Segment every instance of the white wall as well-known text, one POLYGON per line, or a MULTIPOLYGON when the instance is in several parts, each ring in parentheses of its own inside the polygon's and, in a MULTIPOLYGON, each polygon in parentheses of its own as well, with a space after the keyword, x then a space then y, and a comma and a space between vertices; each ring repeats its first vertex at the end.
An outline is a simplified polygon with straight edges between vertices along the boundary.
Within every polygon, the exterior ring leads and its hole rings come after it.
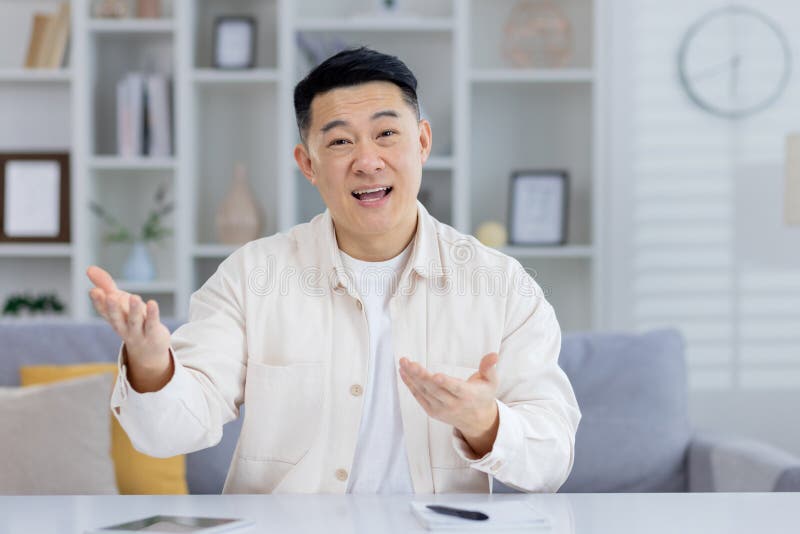
POLYGON ((786 133, 800 130, 800 3, 795 0, 743 0, 736 2, 756 8, 779 23, 792 45, 794 75, 779 102, 756 116, 737 121, 718 118, 698 108, 680 88, 676 56, 682 36, 694 21, 713 9, 730 3, 718 0, 618 0, 613 2, 610 89, 612 125, 608 201, 610 217, 606 237, 608 259, 605 282, 613 298, 604 304, 609 327, 640 330, 664 326, 677 326, 687 339, 692 421, 699 427, 760 437, 800 454, 800 430, 795 413, 800 404, 800 228, 783 225, 784 142, 786 133))

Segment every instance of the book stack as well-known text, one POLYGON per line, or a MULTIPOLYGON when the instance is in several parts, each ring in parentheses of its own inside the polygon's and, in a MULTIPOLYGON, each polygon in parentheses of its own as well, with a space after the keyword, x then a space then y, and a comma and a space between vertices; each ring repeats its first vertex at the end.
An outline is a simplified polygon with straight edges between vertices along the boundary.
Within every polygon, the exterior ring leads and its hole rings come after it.
POLYGON ((168 77, 157 74, 146 74, 139 72, 130 72, 117 83, 117 139, 118 155, 122 157, 169 157, 172 152, 172 124, 171 85, 168 77))
POLYGON ((60 68, 64 65, 67 55, 70 26, 70 2, 61 2, 56 13, 35 13, 33 17, 31 33, 25 63, 25 68, 44 68, 53 69, 60 68))

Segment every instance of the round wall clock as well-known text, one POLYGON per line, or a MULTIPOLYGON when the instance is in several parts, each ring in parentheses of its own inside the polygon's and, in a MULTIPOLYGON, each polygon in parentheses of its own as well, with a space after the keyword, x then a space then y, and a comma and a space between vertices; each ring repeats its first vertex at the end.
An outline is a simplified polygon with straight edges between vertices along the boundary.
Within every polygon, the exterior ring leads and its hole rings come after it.
POLYGON ((693 102, 710 113, 727 118, 742 118, 766 109, 779 98, 787 86, 791 73, 791 52, 787 38, 777 24, 762 13, 748 7, 732 5, 715 10, 702 17, 689 28, 682 40, 678 55, 678 68, 681 84, 693 102))

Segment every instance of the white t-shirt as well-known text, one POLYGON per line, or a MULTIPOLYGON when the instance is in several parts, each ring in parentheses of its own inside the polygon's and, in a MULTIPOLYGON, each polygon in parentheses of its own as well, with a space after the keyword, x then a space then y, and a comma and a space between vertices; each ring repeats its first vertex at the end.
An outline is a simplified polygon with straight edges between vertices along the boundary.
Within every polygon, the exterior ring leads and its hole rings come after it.
POLYGON ((354 460, 348 480, 347 493, 395 494, 400 493, 414 493, 405 444, 403 426, 399 405, 397 367, 392 349, 391 322, 389 303, 393 290, 410 255, 411 247, 410 243, 404 251, 390 260, 379 262, 367 262, 355 259, 340 251, 343 265, 354 278, 355 287, 362 299, 369 329, 370 349, 370 359, 367 384, 364 385, 364 409, 361 421, 354 460))

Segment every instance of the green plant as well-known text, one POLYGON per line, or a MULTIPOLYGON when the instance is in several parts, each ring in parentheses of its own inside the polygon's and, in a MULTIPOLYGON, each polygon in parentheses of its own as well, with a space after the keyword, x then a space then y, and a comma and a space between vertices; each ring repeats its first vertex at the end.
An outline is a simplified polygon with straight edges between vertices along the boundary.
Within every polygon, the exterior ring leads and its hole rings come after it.
POLYGON ((172 212, 174 203, 165 201, 166 193, 166 185, 162 184, 157 190, 155 196, 155 207, 151 209, 137 236, 96 202, 90 200, 90 209, 111 228, 104 236, 104 242, 130 243, 140 240, 158 242, 172 233, 171 229, 163 226, 161 218, 172 212))
POLYGON ((6 300, 3 310, 3 315, 12 315, 17 316, 21 314, 25 309, 29 310, 31 314, 44 313, 50 312, 59 314, 64 311, 64 306, 55 293, 45 293, 35 297, 28 292, 11 294, 6 300))

